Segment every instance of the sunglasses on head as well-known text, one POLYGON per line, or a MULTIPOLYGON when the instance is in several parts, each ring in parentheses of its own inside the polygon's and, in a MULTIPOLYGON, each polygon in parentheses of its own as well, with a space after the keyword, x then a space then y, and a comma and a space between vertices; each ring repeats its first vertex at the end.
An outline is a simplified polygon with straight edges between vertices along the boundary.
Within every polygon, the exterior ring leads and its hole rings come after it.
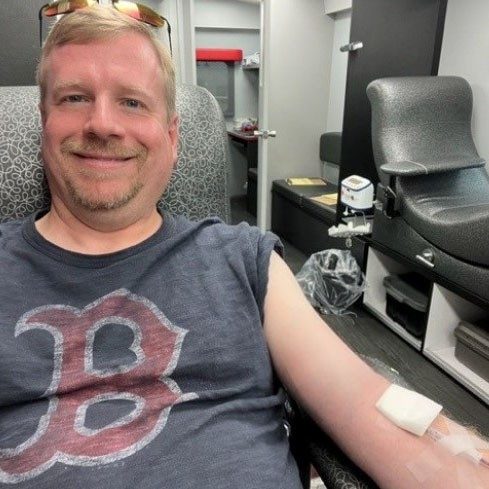
MULTIPOLYGON (((170 54, 172 54, 171 27, 167 19, 145 5, 123 0, 112 0, 112 5, 116 10, 137 20, 158 28, 166 25, 168 34, 169 42, 170 54)), ((42 46, 42 18, 67 14, 83 8, 91 7, 99 3, 99 0, 58 0, 42 6, 39 11, 40 33, 40 42, 42 46)))

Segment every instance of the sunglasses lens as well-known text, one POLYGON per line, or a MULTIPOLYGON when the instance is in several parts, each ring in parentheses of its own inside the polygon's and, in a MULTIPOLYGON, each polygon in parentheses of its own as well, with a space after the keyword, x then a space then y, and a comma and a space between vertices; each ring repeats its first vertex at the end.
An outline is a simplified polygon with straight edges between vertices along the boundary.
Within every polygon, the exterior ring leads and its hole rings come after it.
MULTIPOLYGON (((135 19, 151 25, 155 27, 160 27, 167 26, 170 48, 170 52, 172 51, 171 40, 171 30, 170 25, 166 19, 150 8, 144 5, 124 0, 112 0, 112 6, 122 13, 135 19)), ((58 0, 41 7, 39 12, 40 30, 40 41, 42 45, 42 17, 50 17, 58 15, 67 14, 80 9, 93 6, 99 3, 99 0, 58 0)))
POLYGON ((48 5, 42 10, 42 14, 47 17, 69 13, 79 9, 92 6, 98 2, 95 0, 61 0, 59 1, 53 2, 48 5))
POLYGON ((150 8, 143 5, 123 0, 113 1, 113 6, 118 10, 123 13, 143 22, 147 23, 156 27, 161 27, 165 25, 165 19, 153 10, 150 8))

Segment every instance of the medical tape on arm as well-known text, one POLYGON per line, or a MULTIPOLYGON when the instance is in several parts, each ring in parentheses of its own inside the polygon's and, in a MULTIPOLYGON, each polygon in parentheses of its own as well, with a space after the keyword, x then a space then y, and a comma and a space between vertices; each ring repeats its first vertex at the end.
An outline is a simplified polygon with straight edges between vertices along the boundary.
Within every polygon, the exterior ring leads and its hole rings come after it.
POLYGON ((427 432, 427 436, 434 440, 436 445, 447 450, 453 455, 462 455, 477 465, 484 461, 484 454, 480 451, 489 451, 489 443, 478 436, 466 428, 446 419, 445 421, 447 432, 446 434, 433 427, 428 428, 427 432))
MULTIPOLYGON (((442 463, 440 457, 442 453, 447 451, 454 456, 461 456, 471 461, 473 465, 456 464, 455 469, 459 489, 483 489, 483 483, 480 479, 480 474, 477 470, 477 465, 484 465, 483 454, 478 450, 488 450, 489 444, 465 428, 456 424, 445 418, 445 422, 447 433, 442 432, 438 429, 430 426, 425 434, 435 442, 431 447, 425 450, 413 460, 405 465, 418 482, 429 487, 440 470, 446 470, 446 462, 442 463)), ((480 470, 484 470, 481 466, 480 470)))
MULTIPOLYGON (((423 484, 436 475, 438 471, 444 468, 440 455, 447 452, 454 456, 462 456, 477 465, 483 465, 489 467, 480 450, 489 450, 489 444, 465 428, 445 419, 445 433, 432 426, 442 409, 441 405, 420 394, 392 383, 384 393, 376 404, 376 408, 382 413, 384 417, 397 426, 417 436, 425 435, 434 441, 433 446, 426 450, 406 465, 408 469, 418 482, 423 484)), ((457 468, 457 474, 460 480, 470 481, 477 476, 465 468, 457 468)), ((461 488, 472 487, 464 483, 461 488)))

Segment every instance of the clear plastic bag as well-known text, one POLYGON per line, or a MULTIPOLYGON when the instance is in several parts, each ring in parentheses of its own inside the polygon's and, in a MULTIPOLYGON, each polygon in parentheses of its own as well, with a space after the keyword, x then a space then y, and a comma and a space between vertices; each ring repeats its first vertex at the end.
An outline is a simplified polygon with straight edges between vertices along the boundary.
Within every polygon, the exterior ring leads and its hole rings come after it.
POLYGON ((343 314, 349 306, 355 302, 366 288, 365 277, 350 250, 329 249, 315 253, 308 259, 296 277, 304 293, 312 305, 320 310, 321 314, 343 314))

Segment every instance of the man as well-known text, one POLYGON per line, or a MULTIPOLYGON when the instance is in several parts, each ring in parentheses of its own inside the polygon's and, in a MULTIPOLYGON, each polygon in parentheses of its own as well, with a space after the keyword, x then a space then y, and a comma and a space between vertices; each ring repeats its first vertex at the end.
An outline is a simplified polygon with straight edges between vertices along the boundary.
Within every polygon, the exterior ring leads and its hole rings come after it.
MULTIPOLYGON (((51 208, 24 221, 5 224, 0 229, 0 258, 4 272, 0 294, 0 323, 4 331, 0 351, 0 374, 2 379, 0 433, 0 483, 26 488, 83 487, 298 489, 300 484, 281 421, 282 396, 276 385, 274 371, 302 405, 383 488, 420 488, 488 488, 489 471, 449 452, 427 437, 417 437, 388 422, 374 406, 390 384, 371 370, 333 334, 306 301, 288 268, 277 254, 277 238, 246 226, 229 227, 212 219, 197 223, 157 212, 156 203, 169 179, 176 160, 178 125, 174 102, 174 73, 167 54, 144 25, 110 8, 95 7, 68 14, 55 25, 44 47, 39 69, 43 134, 42 154, 52 197, 51 208)), ((440 433, 448 430, 441 416, 435 422, 440 433)))

